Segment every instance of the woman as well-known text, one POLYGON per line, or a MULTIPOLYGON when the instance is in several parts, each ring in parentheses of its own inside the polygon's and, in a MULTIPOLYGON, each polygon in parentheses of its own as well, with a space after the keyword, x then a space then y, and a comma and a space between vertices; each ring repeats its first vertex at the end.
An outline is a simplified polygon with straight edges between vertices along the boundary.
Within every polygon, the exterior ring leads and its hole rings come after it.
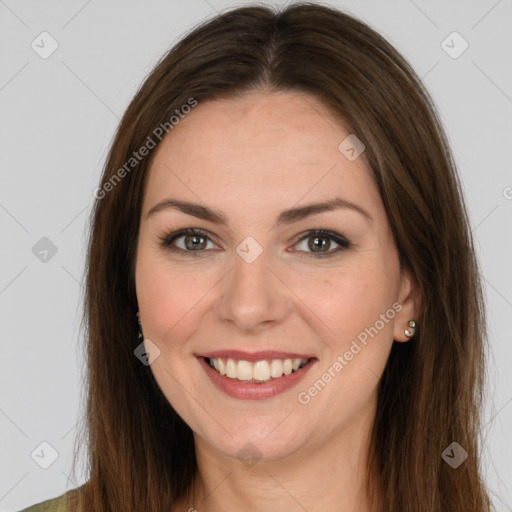
POLYGON ((277 13, 266 7, 243 7, 220 15, 190 32, 158 63, 127 109, 112 146, 96 196, 88 256, 86 315, 88 330, 88 399, 85 437, 90 462, 88 483, 44 504, 40 510, 149 511, 286 510, 460 512, 490 510, 490 501, 479 471, 479 415, 484 373, 484 308, 469 223, 453 159, 431 99, 412 69, 389 43, 364 23, 327 6, 297 3, 277 13))

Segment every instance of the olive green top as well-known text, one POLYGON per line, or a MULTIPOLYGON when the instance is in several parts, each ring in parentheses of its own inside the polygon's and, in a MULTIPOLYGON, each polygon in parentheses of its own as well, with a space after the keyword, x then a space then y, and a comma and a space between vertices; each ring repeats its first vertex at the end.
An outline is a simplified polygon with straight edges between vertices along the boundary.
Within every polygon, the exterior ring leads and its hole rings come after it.
POLYGON ((69 507, 66 507, 66 503, 68 496, 72 496, 76 490, 75 489, 68 491, 59 496, 31 506, 18 512, 69 512, 69 507))

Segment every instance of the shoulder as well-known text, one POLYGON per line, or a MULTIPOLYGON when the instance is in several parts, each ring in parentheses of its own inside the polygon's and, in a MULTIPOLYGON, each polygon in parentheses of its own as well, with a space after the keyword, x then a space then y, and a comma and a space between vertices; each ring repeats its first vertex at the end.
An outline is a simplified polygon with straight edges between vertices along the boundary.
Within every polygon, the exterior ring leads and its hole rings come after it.
POLYGON ((59 496, 44 501, 33 505, 18 512, 68 512, 71 510, 70 506, 70 499, 76 494, 77 490, 73 488, 73 490, 68 491, 59 496))

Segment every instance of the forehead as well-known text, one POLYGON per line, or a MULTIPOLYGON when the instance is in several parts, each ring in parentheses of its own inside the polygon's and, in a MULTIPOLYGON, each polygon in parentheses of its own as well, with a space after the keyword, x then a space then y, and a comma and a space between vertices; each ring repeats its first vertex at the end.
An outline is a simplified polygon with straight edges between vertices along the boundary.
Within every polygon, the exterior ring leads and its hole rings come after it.
MULTIPOLYGON (((146 203, 159 201, 169 195, 195 201, 200 200, 226 211, 231 202, 243 205, 250 211, 286 204, 293 205, 300 201, 309 202, 341 194, 351 201, 375 202, 380 199, 363 152, 356 160, 351 161, 340 151, 339 146, 351 133, 342 121, 313 96, 296 92, 282 92, 276 93, 258 92, 235 98, 201 102, 165 137, 156 150, 149 173, 146 191, 146 203)), ((146 204, 146 211, 152 205, 146 204)))

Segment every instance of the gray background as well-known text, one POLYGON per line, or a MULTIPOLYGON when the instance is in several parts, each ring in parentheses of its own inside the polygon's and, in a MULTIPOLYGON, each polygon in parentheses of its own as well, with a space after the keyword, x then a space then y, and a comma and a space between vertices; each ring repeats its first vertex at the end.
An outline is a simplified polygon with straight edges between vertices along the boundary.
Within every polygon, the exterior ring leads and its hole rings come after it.
MULTIPOLYGON (((105 156, 120 117, 138 87, 159 57, 190 27, 224 9, 243 3, 216 0, 162 1, 42 1, 0 0, 0 110, 1 169, 0 218, 2 233, 0 279, 0 301, 2 337, 0 365, 0 511, 14 511, 82 484, 69 478, 72 449, 81 402, 82 362, 80 320, 87 220, 105 156), (38 36, 46 30, 60 46, 45 60, 30 45, 38 43, 40 52, 50 50, 50 40, 38 36), (51 449, 40 443, 48 442, 59 455, 46 470, 40 466, 51 462, 51 449), (57 249, 56 254, 40 252, 49 248, 46 236, 57 249)), ((402 0, 392 1, 353 1, 326 2, 355 14, 377 29, 409 60, 433 96, 440 111, 461 174, 479 254, 488 305, 491 354, 484 432, 486 440, 483 462, 486 481, 495 496, 497 511, 512 511, 512 395, 510 319, 512 315, 512 177, 510 152, 512 140, 511 0, 453 1, 402 0), (455 30, 469 43, 468 49, 455 59, 445 51, 460 52, 463 42, 453 37, 442 43, 455 30)))

